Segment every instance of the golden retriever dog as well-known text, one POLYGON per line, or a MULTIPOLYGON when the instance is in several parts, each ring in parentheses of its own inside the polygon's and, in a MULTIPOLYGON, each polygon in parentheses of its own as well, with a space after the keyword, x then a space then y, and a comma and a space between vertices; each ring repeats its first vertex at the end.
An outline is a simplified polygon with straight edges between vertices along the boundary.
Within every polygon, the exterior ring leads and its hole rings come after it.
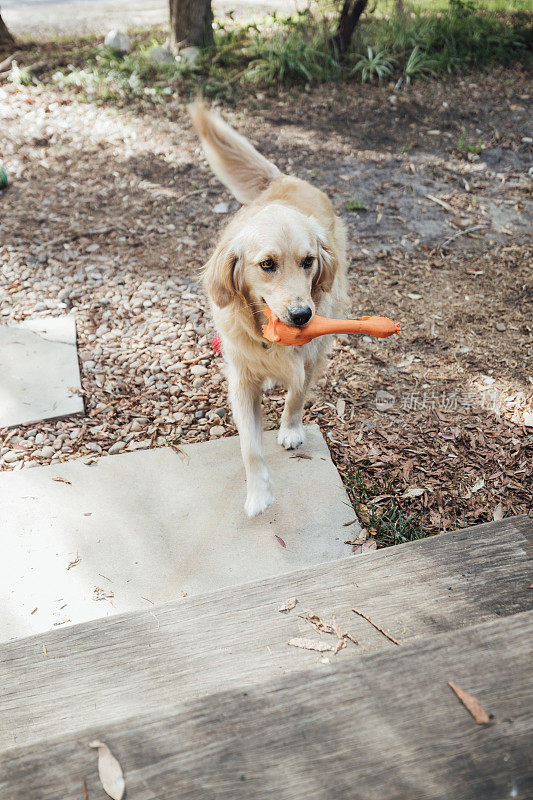
POLYGON ((345 229, 326 195, 303 180, 283 174, 254 148, 251 143, 200 102, 189 107, 193 124, 201 140, 206 157, 215 174, 243 205, 227 226, 204 270, 204 284, 210 300, 215 324, 221 337, 232 410, 239 433, 247 483, 246 512, 250 518, 264 512, 273 501, 270 477, 263 455, 261 409, 262 392, 265 387, 280 384, 288 389, 278 436, 279 445, 287 449, 296 448, 304 442, 302 415, 307 392, 322 371, 332 344, 330 336, 320 337, 303 346, 285 347, 265 342, 260 326, 267 320, 262 313, 264 300, 284 323, 301 327, 307 325, 315 314, 336 317, 345 316, 348 306, 348 283, 346 274, 345 229))

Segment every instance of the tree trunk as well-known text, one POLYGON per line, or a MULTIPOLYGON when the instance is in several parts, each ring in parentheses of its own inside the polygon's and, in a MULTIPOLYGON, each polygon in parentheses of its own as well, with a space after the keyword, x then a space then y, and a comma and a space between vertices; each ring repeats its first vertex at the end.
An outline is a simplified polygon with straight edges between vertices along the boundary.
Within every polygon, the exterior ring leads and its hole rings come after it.
POLYGON ((170 48, 175 52, 186 46, 206 47, 213 45, 213 35, 212 26, 213 16, 211 6, 211 0, 169 0, 170 18, 170 48))
POLYGON ((406 12, 403 0, 395 0, 395 10, 396 16, 399 21, 403 23, 406 18, 406 12))
POLYGON ((0 13, 0 47, 14 44, 14 39, 4 23, 0 13))
POLYGON ((332 38, 332 45, 337 55, 340 60, 344 58, 349 48, 354 30, 359 20, 367 5, 368 0, 344 0, 342 9, 336 33, 332 38))

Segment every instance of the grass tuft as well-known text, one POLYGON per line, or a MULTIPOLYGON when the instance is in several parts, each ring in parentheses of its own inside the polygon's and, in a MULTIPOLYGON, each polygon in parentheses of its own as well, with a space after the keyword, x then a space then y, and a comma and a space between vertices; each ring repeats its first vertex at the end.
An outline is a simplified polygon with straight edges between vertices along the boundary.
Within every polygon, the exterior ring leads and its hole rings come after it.
POLYGON ((345 209, 348 211, 366 211, 367 207, 364 202, 354 197, 348 200, 345 204, 345 209))
POLYGON ((478 155, 482 152, 483 146, 481 139, 474 141, 468 138, 464 129, 462 129, 461 133, 456 145, 456 148, 459 153, 465 157, 469 154, 476 154, 478 155))
POLYGON ((344 477, 345 486, 361 523, 374 537, 381 547, 385 547, 419 539, 428 535, 425 512, 415 507, 411 513, 403 511, 394 496, 401 491, 401 483, 386 470, 381 473, 379 480, 367 478, 360 469, 354 469, 344 477))

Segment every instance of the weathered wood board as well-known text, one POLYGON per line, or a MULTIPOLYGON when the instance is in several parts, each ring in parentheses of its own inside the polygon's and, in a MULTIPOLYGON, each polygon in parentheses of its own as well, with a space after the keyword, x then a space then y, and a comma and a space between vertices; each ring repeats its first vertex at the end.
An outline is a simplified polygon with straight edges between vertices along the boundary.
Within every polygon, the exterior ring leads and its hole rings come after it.
POLYGON ((533 795, 532 746, 533 708, 530 676, 533 611, 438 635, 369 655, 318 665, 313 669, 270 678, 246 689, 234 686, 202 698, 183 698, 180 703, 154 705, 152 713, 63 734, 4 754, 0 769, 0 797, 15 800, 67 800, 82 796, 82 783, 85 779, 90 800, 105 798, 97 777, 95 753, 86 746, 94 737, 106 741, 125 769, 127 796, 135 800, 421 800, 499 800, 509 797, 525 800, 533 795), (449 679, 473 695, 494 718, 490 724, 478 726, 447 685, 449 679))
POLYGON ((402 642, 513 614, 531 606, 531 563, 523 551, 533 526, 525 516, 447 534, 352 559, 341 560, 259 582, 190 599, 181 599, 146 612, 114 617, 2 645, 0 669, 0 751, 25 745, 35 747, 61 732, 73 735, 95 725, 103 733, 116 721, 223 690, 241 689, 296 670, 315 667, 325 655, 287 646, 289 638, 303 636, 335 643, 332 636, 322 636, 297 615, 307 608, 327 621, 333 617, 358 639, 358 647, 350 643, 338 655, 324 654, 337 664, 352 661, 365 653, 396 648, 381 634, 350 610, 355 605, 402 642), (298 597, 298 606, 287 614, 278 613, 278 606, 292 596, 298 597))

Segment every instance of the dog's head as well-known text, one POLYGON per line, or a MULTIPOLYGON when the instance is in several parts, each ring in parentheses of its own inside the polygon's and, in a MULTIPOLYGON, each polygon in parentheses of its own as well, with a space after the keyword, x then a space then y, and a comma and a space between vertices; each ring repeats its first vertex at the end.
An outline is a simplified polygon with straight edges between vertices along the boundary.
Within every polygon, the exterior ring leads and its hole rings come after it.
POLYGON ((320 292, 329 292, 334 278, 335 260, 327 245, 325 232, 315 219, 285 205, 272 203, 245 219, 235 235, 225 238, 206 265, 204 277, 207 290, 215 305, 222 309, 238 298, 247 304, 257 316, 262 309, 264 300, 281 320, 290 325, 303 326, 309 323, 315 313, 320 292))

